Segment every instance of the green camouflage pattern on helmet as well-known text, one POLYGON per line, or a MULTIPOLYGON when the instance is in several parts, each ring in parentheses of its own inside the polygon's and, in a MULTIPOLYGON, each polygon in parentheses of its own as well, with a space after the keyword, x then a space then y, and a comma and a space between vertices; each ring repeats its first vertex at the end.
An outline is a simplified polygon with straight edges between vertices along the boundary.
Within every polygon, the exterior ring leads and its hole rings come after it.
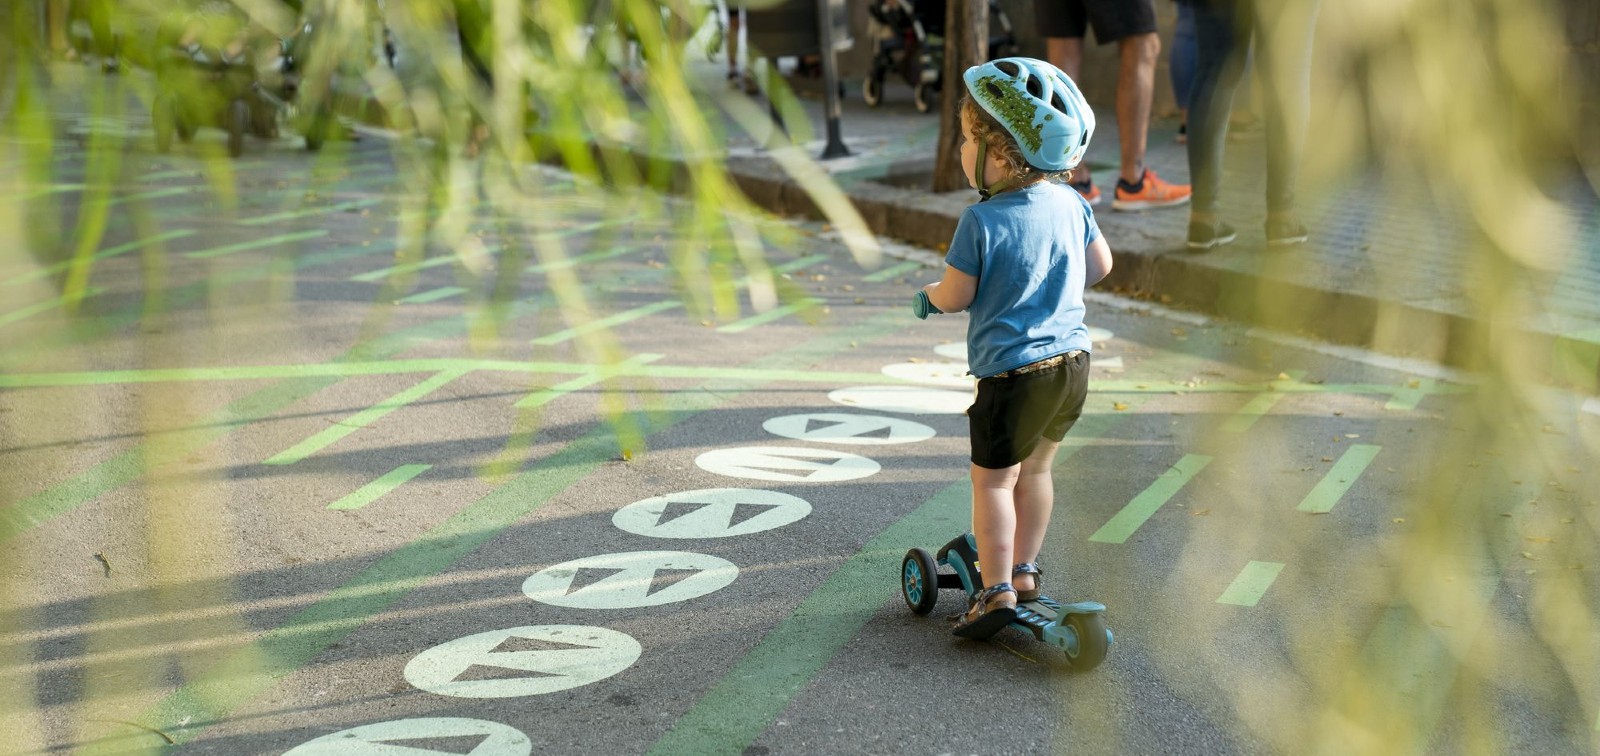
POLYGON ((1042 145, 1041 124, 1035 124, 1036 105, 1028 99, 1026 93, 1018 89, 1014 83, 994 76, 984 76, 978 80, 979 86, 972 89, 973 93, 984 101, 987 110, 1001 121, 1002 125, 1032 153, 1037 153, 1042 145))

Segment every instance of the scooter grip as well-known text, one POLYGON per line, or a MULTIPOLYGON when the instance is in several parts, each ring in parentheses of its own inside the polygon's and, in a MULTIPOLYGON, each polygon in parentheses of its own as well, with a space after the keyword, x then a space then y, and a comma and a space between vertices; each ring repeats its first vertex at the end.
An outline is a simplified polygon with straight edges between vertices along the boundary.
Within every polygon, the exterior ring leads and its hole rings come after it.
POLYGON ((942 314, 942 311, 932 304, 925 290, 918 290, 914 296, 913 305, 913 312, 918 319, 925 319, 930 314, 942 314))

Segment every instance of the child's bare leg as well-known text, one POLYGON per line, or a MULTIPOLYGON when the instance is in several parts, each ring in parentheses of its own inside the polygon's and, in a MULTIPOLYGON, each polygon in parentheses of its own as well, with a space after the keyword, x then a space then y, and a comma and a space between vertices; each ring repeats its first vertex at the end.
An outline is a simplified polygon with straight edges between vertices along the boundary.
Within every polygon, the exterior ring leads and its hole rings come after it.
MULTIPOLYGON (((1049 523, 1053 507, 1053 490, 1052 469, 1055 454, 1059 444, 1043 437, 1030 456, 1021 463, 1013 494, 1015 509, 1014 564, 1037 561, 1049 523)), ((1020 591, 1036 589, 1035 575, 1024 574, 1014 576, 1013 585, 1020 591)))
POLYGON ((1013 541, 1017 527, 1017 516, 1013 493, 1021 466, 1015 465, 1000 469, 992 469, 971 465, 973 486, 972 529, 977 541, 979 561, 985 588, 1011 581, 1010 569, 1013 563, 1013 541))

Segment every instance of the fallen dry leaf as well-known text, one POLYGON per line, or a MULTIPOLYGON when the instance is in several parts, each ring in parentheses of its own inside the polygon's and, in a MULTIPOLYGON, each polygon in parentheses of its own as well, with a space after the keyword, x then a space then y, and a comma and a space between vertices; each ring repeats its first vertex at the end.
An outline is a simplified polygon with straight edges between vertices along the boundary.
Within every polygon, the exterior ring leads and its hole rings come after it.
POLYGON ((1539 559, 1535 555, 1530 552, 1525 551, 1521 552, 1521 556, 1528 560, 1536 561, 1539 559))
POLYGON ((1208 516, 1212 510, 1208 509, 1201 509, 1191 512, 1191 515, 1196 516, 1208 516))
POLYGON ((1128 409, 1129 405, 1119 402, 1113 402, 1113 409, 1116 411, 1123 411, 1128 409))

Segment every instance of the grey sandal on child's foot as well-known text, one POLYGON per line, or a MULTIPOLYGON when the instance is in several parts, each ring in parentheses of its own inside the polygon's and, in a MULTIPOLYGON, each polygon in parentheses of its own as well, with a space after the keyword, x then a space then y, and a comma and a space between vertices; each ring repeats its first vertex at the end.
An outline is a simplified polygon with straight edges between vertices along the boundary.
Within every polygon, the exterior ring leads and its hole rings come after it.
POLYGON ((959 637, 982 640, 992 637, 1016 619, 1017 594, 1011 583, 1000 583, 978 593, 972 600, 967 612, 959 616, 952 632, 959 637))
POLYGON ((1017 597, 1019 602, 1038 601, 1043 595, 1040 589, 1042 578, 1042 571, 1037 562, 1025 562, 1013 566, 1012 577, 1025 574, 1034 576, 1034 588, 1029 590, 1017 590, 1017 597))

